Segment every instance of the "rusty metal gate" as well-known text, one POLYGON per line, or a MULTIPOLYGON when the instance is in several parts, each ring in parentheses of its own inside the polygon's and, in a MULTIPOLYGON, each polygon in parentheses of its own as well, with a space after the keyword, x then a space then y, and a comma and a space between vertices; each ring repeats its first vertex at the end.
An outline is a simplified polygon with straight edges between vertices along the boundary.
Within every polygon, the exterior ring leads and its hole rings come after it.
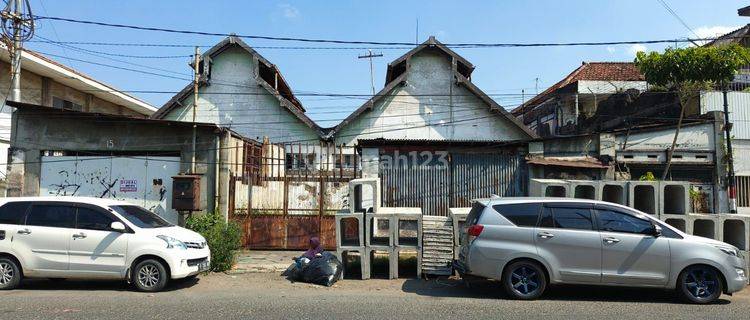
POLYGON ((463 207, 470 206, 470 199, 488 197, 494 194, 501 196, 526 196, 528 172, 523 154, 516 152, 471 153, 467 152, 397 150, 384 153, 381 151, 379 173, 381 180, 383 206, 421 207, 425 215, 448 216, 450 207, 463 207))

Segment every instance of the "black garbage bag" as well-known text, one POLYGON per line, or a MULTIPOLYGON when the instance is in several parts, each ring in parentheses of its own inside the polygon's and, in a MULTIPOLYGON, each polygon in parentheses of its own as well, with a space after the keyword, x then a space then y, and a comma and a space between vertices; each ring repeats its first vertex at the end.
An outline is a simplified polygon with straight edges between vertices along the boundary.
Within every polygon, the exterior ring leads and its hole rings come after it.
POLYGON ((302 268, 301 275, 302 273, 302 281, 312 283, 328 286, 332 285, 341 278, 343 267, 341 263, 334 254, 328 252, 324 252, 319 256, 317 256, 302 268))

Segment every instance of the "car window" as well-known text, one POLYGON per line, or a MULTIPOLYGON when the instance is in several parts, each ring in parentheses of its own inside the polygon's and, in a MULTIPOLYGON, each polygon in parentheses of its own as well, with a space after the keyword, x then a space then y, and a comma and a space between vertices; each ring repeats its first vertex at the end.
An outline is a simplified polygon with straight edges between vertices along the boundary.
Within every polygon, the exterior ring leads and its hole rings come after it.
POLYGON ((51 205, 41 204, 32 206, 26 220, 26 225, 67 228, 75 228, 75 219, 76 209, 74 206, 66 205, 51 205))
POLYGON ((90 208, 79 207, 77 212, 76 227, 78 229, 96 230, 105 231, 111 231, 111 224, 116 221, 114 218, 107 214, 90 208))
POLYGON ((140 228, 156 228, 173 226, 173 225, 152 212, 138 206, 130 205, 119 205, 117 206, 111 206, 112 209, 131 223, 140 228))
POLYGON ((493 206, 493 209, 517 226, 530 227, 536 226, 539 217, 539 213, 541 205, 540 203, 520 203, 518 204, 502 204, 493 206))
POLYGON ((590 209, 586 208, 564 207, 560 208, 556 207, 545 207, 542 217, 539 224, 540 227, 553 228, 584 230, 593 230, 593 221, 590 209))
POLYGON ((472 209, 470 211, 467 216, 465 225, 472 225, 477 224, 485 207, 484 205, 478 202, 474 202, 472 205, 472 209))
POLYGON ((30 202, 20 201, 12 201, 14 202, 9 202, 0 207, 0 224, 23 224, 23 219, 29 206, 30 206, 30 202))
POLYGON ((597 209, 597 213, 599 230, 603 231, 639 234, 650 234, 652 229, 651 221, 645 218, 639 218, 629 214, 608 209, 597 209))

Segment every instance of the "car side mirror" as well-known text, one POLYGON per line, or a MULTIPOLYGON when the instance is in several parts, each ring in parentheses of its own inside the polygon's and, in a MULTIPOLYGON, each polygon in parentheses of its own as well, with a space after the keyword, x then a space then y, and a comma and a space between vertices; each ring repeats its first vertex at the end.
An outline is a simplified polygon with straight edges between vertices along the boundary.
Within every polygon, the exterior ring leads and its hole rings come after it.
POLYGON ((116 221, 111 223, 110 227, 113 231, 124 232, 126 231, 126 227, 123 223, 119 221, 116 221))
POLYGON ((653 224, 652 227, 652 234, 654 237, 658 237, 662 236, 662 228, 658 225, 657 224, 653 224))

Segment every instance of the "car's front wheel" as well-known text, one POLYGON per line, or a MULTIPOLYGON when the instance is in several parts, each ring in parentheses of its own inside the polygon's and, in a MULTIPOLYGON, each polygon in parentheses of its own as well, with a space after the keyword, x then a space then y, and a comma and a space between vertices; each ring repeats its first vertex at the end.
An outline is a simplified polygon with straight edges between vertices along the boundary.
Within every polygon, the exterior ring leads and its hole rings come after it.
POLYGON ((545 273, 538 264, 530 261, 517 261, 506 267, 503 273, 502 282, 506 292, 511 298, 525 300, 531 300, 540 297, 543 293, 546 287, 547 281, 545 273))
POLYGON ((22 276, 18 265, 15 260, 8 258, 4 257, 0 257, 0 290, 8 290, 16 288, 20 282, 22 276))
POLYGON ((166 285, 168 281, 169 275, 164 265, 159 261, 152 259, 147 259, 136 264, 131 274, 131 281, 139 291, 152 292, 161 291, 166 285))
POLYGON ((713 302, 719 298, 723 290, 723 285, 719 274, 716 269, 706 266, 699 265, 689 267, 682 272, 678 277, 677 290, 680 296, 685 300, 692 303, 700 304, 704 304, 713 302))

